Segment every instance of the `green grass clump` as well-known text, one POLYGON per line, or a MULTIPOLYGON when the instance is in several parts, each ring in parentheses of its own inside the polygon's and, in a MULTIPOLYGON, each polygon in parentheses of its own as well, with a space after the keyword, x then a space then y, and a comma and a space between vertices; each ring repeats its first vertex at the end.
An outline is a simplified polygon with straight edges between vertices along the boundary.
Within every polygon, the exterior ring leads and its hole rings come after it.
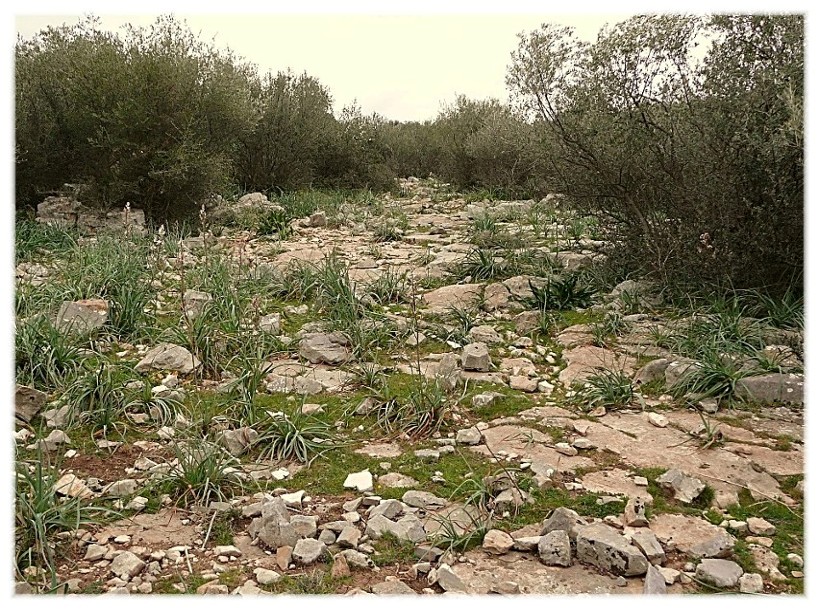
POLYGON ((260 459, 283 460, 295 460, 309 465, 314 460, 337 446, 333 439, 332 431, 329 425, 325 422, 316 418, 303 415, 299 412, 291 416, 281 412, 268 413, 266 418, 260 421, 256 428, 261 433, 255 445, 262 447, 260 459))
POLYGON ((74 532, 81 527, 97 525, 116 514, 113 510, 97 505, 87 499, 62 497, 55 491, 55 485, 62 475, 59 469, 48 464, 45 456, 40 455, 32 462, 17 461, 15 465, 16 478, 15 495, 15 550, 16 568, 19 572, 30 565, 46 569, 51 575, 52 585, 56 585, 56 570, 57 548, 63 539, 57 535, 67 532, 74 532))
POLYGON ((621 371, 602 368, 588 377, 576 391, 573 401, 581 405, 584 410, 591 410, 600 406, 610 409, 616 409, 628 407, 634 399, 634 389, 630 377, 621 371))

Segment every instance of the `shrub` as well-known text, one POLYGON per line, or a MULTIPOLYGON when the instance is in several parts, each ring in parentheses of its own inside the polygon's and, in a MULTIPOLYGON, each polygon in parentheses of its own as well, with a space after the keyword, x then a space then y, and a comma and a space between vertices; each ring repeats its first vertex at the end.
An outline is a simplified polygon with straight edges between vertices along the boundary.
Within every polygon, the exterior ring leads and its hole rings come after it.
POLYGON ((231 55, 199 41, 186 25, 164 16, 147 28, 128 28, 123 37, 100 30, 97 22, 90 17, 76 25, 45 29, 31 39, 17 41, 15 56, 17 200, 19 205, 33 205, 43 193, 61 189, 64 183, 79 181, 85 185, 82 200, 104 207, 120 207, 127 201, 146 211, 146 217, 161 220, 195 215, 199 201, 223 186, 229 177, 233 140, 252 126, 250 86, 254 72, 231 55))
POLYGON ((611 256, 633 269, 651 272, 684 294, 690 286, 700 289, 714 282, 729 282, 738 288, 766 286, 779 293, 802 277, 803 169, 802 122, 804 63, 804 23, 801 15, 721 15, 709 19, 675 15, 638 15, 603 31, 595 44, 580 43, 571 29, 548 25, 521 37, 506 80, 518 104, 552 143, 545 149, 556 174, 558 186, 581 212, 597 216, 604 235, 617 246, 611 256), (707 56, 699 62, 692 53, 697 41, 708 34, 712 42, 707 56))

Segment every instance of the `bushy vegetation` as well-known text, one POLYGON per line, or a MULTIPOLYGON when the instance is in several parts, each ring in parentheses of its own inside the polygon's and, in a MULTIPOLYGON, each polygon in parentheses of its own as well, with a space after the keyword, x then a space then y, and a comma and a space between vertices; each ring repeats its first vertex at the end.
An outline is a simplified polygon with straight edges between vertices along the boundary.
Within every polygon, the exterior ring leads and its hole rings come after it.
POLYGON ((781 291, 802 280, 803 134, 804 23, 800 15, 723 15, 711 18, 667 15, 640 15, 603 30, 592 46, 578 40, 571 29, 548 25, 521 37, 506 80, 519 108, 549 135, 550 145, 544 149, 555 171, 554 184, 579 210, 597 216, 607 237, 617 245, 613 255, 676 286, 718 282, 738 288, 769 286, 781 291), (693 50, 705 39, 711 46, 702 60, 693 50))
MULTIPOLYGON (((513 104, 459 97, 431 121, 402 123, 363 113, 355 104, 334 115, 331 92, 314 77, 285 71, 263 75, 239 58, 199 40, 185 24, 164 16, 148 28, 129 28, 121 35, 105 32, 92 17, 74 26, 49 28, 30 39, 19 39, 16 48, 16 199, 18 209, 34 206, 47 194, 65 190, 70 183, 84 203, 119 208, 129 201, 155 221, 194 216, 211 195, 262 190, 272 199, 313 187, 395 189, 397 177, 432 175, 458 189, 472 189, 485 198, 537 198, 552 191, 566 194, 565 202, 596 223, 596 232, 615 245, 609 260, 619 268, 646 273, 682 292, 708 284, 762 290, 773 297, 801 293, 803 266, 803 137, 804 21, 799 15, 722 15, 710 17, 639 15, 603 30, 595 44, 581 43, 570 29, 549 25, 521 35, 519 47, 513 52, 507 80, 513 104)), ((282 233, 288 214, 262 221, 266 233, 282 233)), ((401 237, 386 226, 383 240, 401 237)))

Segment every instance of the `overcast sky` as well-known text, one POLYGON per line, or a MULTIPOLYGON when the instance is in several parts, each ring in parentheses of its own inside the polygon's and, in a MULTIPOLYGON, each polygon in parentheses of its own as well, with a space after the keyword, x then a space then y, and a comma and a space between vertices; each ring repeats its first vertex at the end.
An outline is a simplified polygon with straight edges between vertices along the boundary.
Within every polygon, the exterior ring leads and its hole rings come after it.
MULTIPOLYGON (((504 79, 511 52, 517 47, 517 32, 535 30, 543 21, 574 26, 583 39, 594 40, 601 26, 627 18, 628 14, 553 15, 547 14, 477 14, 423 15, 233 14, 205 15, 175 10, 173 15, 186 21, 194 32, 220 46, 227 46, 259 67, 261 72, 291 69, 317 77, 332 93, 337 111, 356 99, 365 113, 376 112, 390 119, 421 120, 434 118, 443 102, 452 103, 459 93, 474 98, 494 97, 507 100, 504 79)), ((82 14, 26 15, 17 11, 16 31, 27 38, 49 25, 75 24, 82 14)), ((158 13, 114 16, 95 10, 103 28, 118 31, 123 24, 150 25, 158 13)))

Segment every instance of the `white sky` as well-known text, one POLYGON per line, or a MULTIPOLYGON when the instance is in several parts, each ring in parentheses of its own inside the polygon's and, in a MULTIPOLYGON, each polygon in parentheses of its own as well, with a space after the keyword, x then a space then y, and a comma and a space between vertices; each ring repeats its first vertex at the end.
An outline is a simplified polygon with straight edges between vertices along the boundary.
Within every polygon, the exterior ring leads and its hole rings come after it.
MULTIPOLYGON (((509 15, 486 14, 412 15, 245 14, 205 15, 176 11, 175 16, 186 21, 194 32, 221 47, 228 47, 260 68, 260 72, 292 69, 318 78, 333 95, 336 111, 356 99, 365 113, 376 112, 390 119, 421 120, 434 118, 443 102, 453 102, 459 93, 472 98, 495 97, 506 101, 504 79, 511 52, 517 47, 517 32, 535 30, 543 21, 575 26, 580 36, 591 41, 605 23, 615 23, 626 18, 628 14, 556 15, 545 14, 509 15)), ((72 24, 79 20, 79 15, 18 15, 16 19, 16 31, 27 38, 49 25, 72 24)), ((99 12, 102 28, 118 32, 123 24, 150 25, 158 14, 112 15, 99 12)))

